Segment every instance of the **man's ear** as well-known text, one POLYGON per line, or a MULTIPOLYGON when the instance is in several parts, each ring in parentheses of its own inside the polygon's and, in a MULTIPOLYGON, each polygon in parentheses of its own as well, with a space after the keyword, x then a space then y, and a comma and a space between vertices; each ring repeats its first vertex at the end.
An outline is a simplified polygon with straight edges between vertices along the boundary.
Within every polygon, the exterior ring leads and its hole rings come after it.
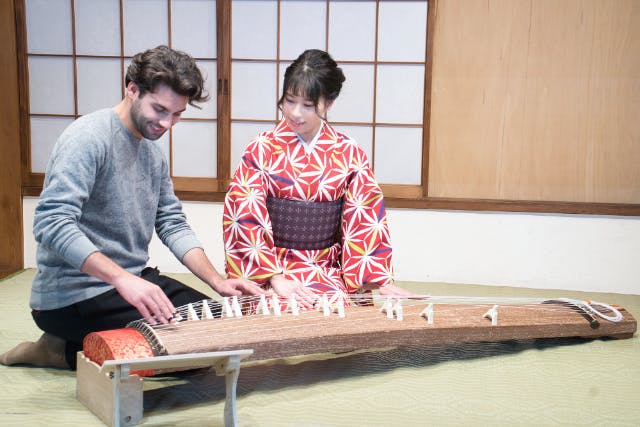
POLYGON ((138 97, 140 92, 139 88, 136 83, 135 83, 131 81, 131 82, 128 83, 126 90, 126 96, 132 100, 134 100, 138 97))

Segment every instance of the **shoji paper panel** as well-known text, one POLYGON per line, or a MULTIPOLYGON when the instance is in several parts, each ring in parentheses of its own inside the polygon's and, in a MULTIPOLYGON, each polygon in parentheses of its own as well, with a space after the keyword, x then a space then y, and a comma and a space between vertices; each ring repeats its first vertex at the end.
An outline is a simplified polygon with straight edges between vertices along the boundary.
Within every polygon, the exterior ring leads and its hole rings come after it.
POLYGON ((280 41, 280 57, 293 60, 299 56, 303 51, 311 48, 320 49, 325 49, 326 22, 323 18, 326 14, 326 0, 303 0, 299 1, 287 1, 281 2, 280 41))
POLYGON ((76 48, 76 53, 82 55, 110 55, 119 56, 121 52, 120 4, 119 0, 103 0, 99 1, 91 0, 75 0, 76 48))
POLYGON ((54 145, 58 137, 68 125, 72 123, 73 119, 60 117, 32 117, 30 121, 31 139, 31 171, 37 173, 45 173, 47 163, 54 145))
POLYGON ((378 60, 383 61, 416 61, 421 62, 425 60, 426 29, 427 15, 427 6, 426 2, 404 1, 384 1, 380 3, 379 28, 378 37, 379 45, 378 60))
POLYGON ((331 121, 346 122, 371 122, 373 118, 374 96, 374 76, 375 68, 373 64, 346 64, 341 66, 346 79, 340 95, 330 110, 328 116, 331 121))
POLYGON ((336 61, 344 60, 359 61, 373 61, 375 57, 376 6, 374 1, 334 1, 330 3, 329 26, 329 50, 336 61))
POLYGON ((124 38, 124 55, 129 57, 145 50, 162 44, 167 45, 169 40, 168 29, 168 11, 167 0, 124 0, 123 16, 124 26, 123 32, 124 38))
POLYGON ((383 183, 418 185, 421 183, 421 166, 419 160, 422 156, 422 128, 391 127, 379 126, 376 129, 375 162, 375 173, 378 180, 383 183))
POLYGON ((241 160, 242 155, 247 145, 261 132, 271 129, 275 124, 275 122, 271 123, 257 122, 233 122, 231 128, 231 139, 232 143, 231 158, 231 175, 236 170, 241 160))
POLYGON ((216 27, 216 1, 210 0, 172 0, 171 4, 172 22, 172 47, 176 49, 183 50, 187 52, 196 58, 207 58, 212 59, 216 57, 217 42, 216 27))
POLYGON ((183 177, 216 177, 217 173, 217 152, 216 150, 217 130, 215 122, 197 121, 183 121, 174 126, 172 130, 173 134, 172 151, 173 175, 183 177))
POLYGON ((243 1, 232 1, 232 57, 237 58, 260 59, 275 59, 277 52, 277 3, 274 1, 243 1))
POLYGON ((28 62, 29 68, 29 80, 30 112, 33 114, 56 114, 71 115, 75 113, 74 101, 73 62, 71 58, 63 57, 30 57, 28 62))
POLYGON ((79 114, 84 115, 99 109, 113 107, 122 100, 121 60, 108 58, 78 58, 77 63, 77 76, 78 110, 79 114))
POLYGON ((50 54, 71 54, 73 50, 72 42, 71 7, 68 0, 26 0, 27 40, 28 52, 35 54, 43 53, 50 54))

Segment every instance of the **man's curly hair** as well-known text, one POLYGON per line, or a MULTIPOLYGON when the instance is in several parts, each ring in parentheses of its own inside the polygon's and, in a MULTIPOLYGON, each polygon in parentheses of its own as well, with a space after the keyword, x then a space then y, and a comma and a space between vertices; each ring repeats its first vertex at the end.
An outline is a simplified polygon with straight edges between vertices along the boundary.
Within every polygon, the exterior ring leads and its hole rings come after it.
POLYGON ((154 92, 158 84, 162 83, 168 86, 179 95, 186 96, 189 100, 189 104, 196 107, 195 102, 201 103, 207 101, 209 97, 204 87, 204 78, 194 59, 186 53, 162 45, 137 54, 133 57, 126 74, 125 83, 134 82, 140 90, 140 94, 143 95, 148 92, 154 92))

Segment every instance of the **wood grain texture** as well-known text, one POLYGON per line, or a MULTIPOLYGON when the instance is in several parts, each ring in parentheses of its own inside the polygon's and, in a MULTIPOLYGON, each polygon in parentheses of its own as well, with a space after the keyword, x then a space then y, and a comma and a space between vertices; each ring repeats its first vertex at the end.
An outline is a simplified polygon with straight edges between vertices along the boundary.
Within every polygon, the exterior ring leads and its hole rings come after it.
POLYGON ((0 216, 0 237, 0 278, 5 277, 23 268, 22 208, 21 189, 20 119, 19 113, 18 73, 16 42, 15 12, 12 1, 0 2, 0 91, 3 95, 3 99, 0 103, 0 164, 0 216))
POLYGON ((469 342, 491 342, 524 339, 575 337, 590 338, 607 337, 630 338, 637 329, 636 320, 626 311, 622 311, 624 318, 621 322, 612 322, 601 319, 598 327, 593 328, 581 313, 571 308, 555 304, 515 305, 505 305, 498 308, 498 325, 494 326, 484 315, 494 305, 434 304, 434 321, 431 325, 420 314, 425 305, 408 305, 403 308, 403 320, 389 318, 376 307, 347 307, 344 319, 335 315, 325 316, 319 311, 302 312, 299 316, 287 315, 280 316, 260 315, 182 322, 172 325, 153 328, 157 339, 165 348, 167 354, 254 349, 252 360, 260 360, 292 356, 336 352, 343 352, 400 346, 425 346, 469 342))
POLYGON ((430 197, 478 199, 639 204, 640 198, 640 122, 637 118, 640 95, 640 55, 634 54, 640 51, 640 3, 634 0, 564 1, 537 0, 519 1, 504 0, 438 1, 434 39, 428 193, 430 197))

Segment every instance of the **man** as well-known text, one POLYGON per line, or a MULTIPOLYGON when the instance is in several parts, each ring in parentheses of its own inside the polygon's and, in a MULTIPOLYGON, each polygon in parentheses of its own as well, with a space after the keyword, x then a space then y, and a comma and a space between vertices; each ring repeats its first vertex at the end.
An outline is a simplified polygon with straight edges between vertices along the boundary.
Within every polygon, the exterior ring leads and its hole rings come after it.
POLYGON ((36 342, 25 342, 0 356, 0 364, 26 364, 75 369, 77 351, 81 350, 83 337, 90 332, 124 327, 130 321, 143 317, 152 324, 170 322, 177 306, 206 299, 205 295, 175 280, 160 275, 157 270, 145 267, 148 257, 148 248, 154 229, 161 240, 190 271, 222 295, 259 294, 265 292, 252 282, 242 279, 224 279, 213 266, 187 223, 180 204, 174 193, 166 160, 159 147, 153 142, 179 121, 188 104, 206 101, 202 75, 191 56, 162 45, 134 56, 126 74, 126 93, 122 101, 113 108, 96 111, 80 118, 67 128, 57 141, 47 168, 45 184, 34 216, 34 234, 38 243, 37 256, 38 269, 33 282, 30 305, 35 323, 46 333, 36 342))

